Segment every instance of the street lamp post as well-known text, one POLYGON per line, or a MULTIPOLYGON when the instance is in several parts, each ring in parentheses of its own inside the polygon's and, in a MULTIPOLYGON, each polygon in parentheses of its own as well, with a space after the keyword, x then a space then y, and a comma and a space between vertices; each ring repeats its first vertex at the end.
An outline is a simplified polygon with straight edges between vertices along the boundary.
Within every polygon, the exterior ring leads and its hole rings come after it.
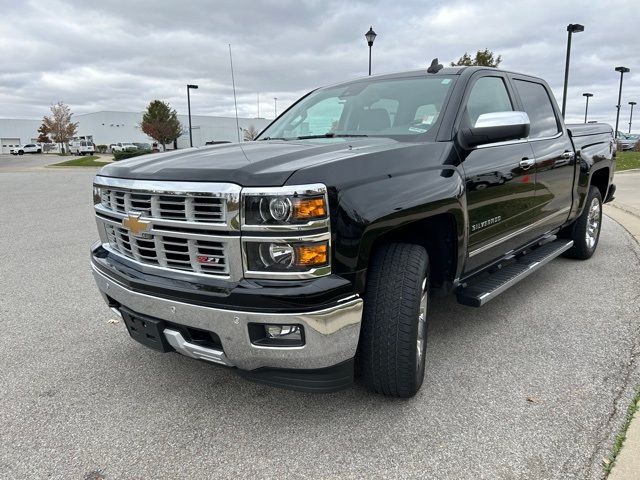
POLYGON ((371 25, 370 29, 365 35, 366 40, 369 47, 369 64, 368 73, 370 77, 371 75, 371 63, 372 47, 375 39, 377 35, 373 30, 371 25))
POLYGON ((616 107, 617 108, 616 121, 614 137, 617 138, 618 134, 619 120, 621 105, 621 98, 623 79, 624 73, 630 72, 629 68, 623 66, 615 67, 615 71, 620 72, 620 76, 619 93, 618 101, 616 107))
POLYGON ((568 80, 570 59, 571 46, 572 34, 582 32, 584 31, 584 26, 579 24, 570 24, 567 26, 568 38, 567 43, 566 58, 564 80, 563 95, 562 110, 562 114, 563 118, 565 117, 566 107, 566 101, 568 84, 568 80))
POLYGON ((190 143, 190 147, 193 147, 192 134, 191 114, 190 107, 190 89, 198 89, 198 85, 188 84, 187 85, 187 89, 188 109, 189 133, 190 143))
POLYGON ((277 102, 278 98, 276 97, 274 97, 274 118, 277 118, 277 102))
POLYGON ((631 107, 629 125, 629 130, 628 132, 630 135, 632 126, 632 121, 633 111, 634 107, 637 103, 633 101, 629 101, 631 102, 628 102, 631 107))
POLYGON ((583 93, 583 96, 586 97, 586 101, 585 112, 584 122, 585 124, 587 123, 587 119, 589 102, 589 98, 594 96, 593 95, 592 93, 583 93))

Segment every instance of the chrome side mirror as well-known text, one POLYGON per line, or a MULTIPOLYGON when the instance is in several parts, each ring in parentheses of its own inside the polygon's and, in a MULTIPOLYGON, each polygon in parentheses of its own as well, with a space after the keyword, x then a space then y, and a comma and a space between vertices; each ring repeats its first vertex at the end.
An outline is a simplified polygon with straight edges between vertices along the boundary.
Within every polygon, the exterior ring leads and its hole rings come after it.
POLYGON ((529 134, 530 130, 530 121, 526 112, 516 111, 505 111, 501 112, 494 112, 482 114, 478 117, 474 125, 469 128, 463 128, 459 131, 458 136, 459 140, 463 147, 470 148, 480 145, 485 144, 526 138, 529 134))

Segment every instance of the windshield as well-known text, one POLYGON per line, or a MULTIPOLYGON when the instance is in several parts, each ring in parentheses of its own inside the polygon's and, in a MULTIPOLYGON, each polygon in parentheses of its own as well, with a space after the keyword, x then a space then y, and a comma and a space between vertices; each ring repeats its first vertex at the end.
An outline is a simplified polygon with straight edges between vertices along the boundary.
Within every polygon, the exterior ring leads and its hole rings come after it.
POLYGON ((372 80, 356 82, 350 84, 320 89, 310 94, 287 111, 262 133, 258 140, 277 139, 289 140, 311 138, 363 136, 379 136, 396 137, 420 135, 429 131, 438 119, 448 92, 454 84, 454 76, 439 76, 372 80))

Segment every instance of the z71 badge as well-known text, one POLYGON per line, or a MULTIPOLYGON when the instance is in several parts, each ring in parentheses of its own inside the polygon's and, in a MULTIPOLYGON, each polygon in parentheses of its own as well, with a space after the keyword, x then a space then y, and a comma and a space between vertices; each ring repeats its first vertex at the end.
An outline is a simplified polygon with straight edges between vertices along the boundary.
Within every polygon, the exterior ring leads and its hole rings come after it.
POLYGON ((475 232, 486 227, 493 225, 500 222, 501 220, 501 216, 497 216, 492 218, 491 218, 475 224, 471 225, 471 232, 475 232))

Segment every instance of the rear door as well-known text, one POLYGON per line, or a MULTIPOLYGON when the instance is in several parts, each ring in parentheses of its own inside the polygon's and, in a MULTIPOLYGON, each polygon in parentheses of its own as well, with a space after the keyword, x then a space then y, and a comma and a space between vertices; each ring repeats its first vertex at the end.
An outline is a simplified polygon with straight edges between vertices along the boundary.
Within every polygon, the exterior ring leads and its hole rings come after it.
MULTIPOLYGON (((463 153, 465 157, 462 164, 465 174, 467 200, 469 220, 469 256, 466 267, 467 273, 499 257, 526 242, 527 226, 531 224, 535 197, 535 176, 531 170, 533 163, 533 153, 526 139, 482 145, 463 153)), ((474 125, 480 114, 516 110, 517 103, 505 74, 498 71, 481 71, 470 78, 460 114, 459 125, 474 125)))
POLYGON ((529 77, 515 75, 511 78, 523 109, 529 116, 531 127, 528 139, 532 147, 536 163, 535 165, 536 187, 533 213, 534 233, 540 235, 564 223, 569 213, 573 199, 574 172, 576 159, 574 154, 573 145, 563 124, 559 110, 547 85, 541 80, 529 77))

